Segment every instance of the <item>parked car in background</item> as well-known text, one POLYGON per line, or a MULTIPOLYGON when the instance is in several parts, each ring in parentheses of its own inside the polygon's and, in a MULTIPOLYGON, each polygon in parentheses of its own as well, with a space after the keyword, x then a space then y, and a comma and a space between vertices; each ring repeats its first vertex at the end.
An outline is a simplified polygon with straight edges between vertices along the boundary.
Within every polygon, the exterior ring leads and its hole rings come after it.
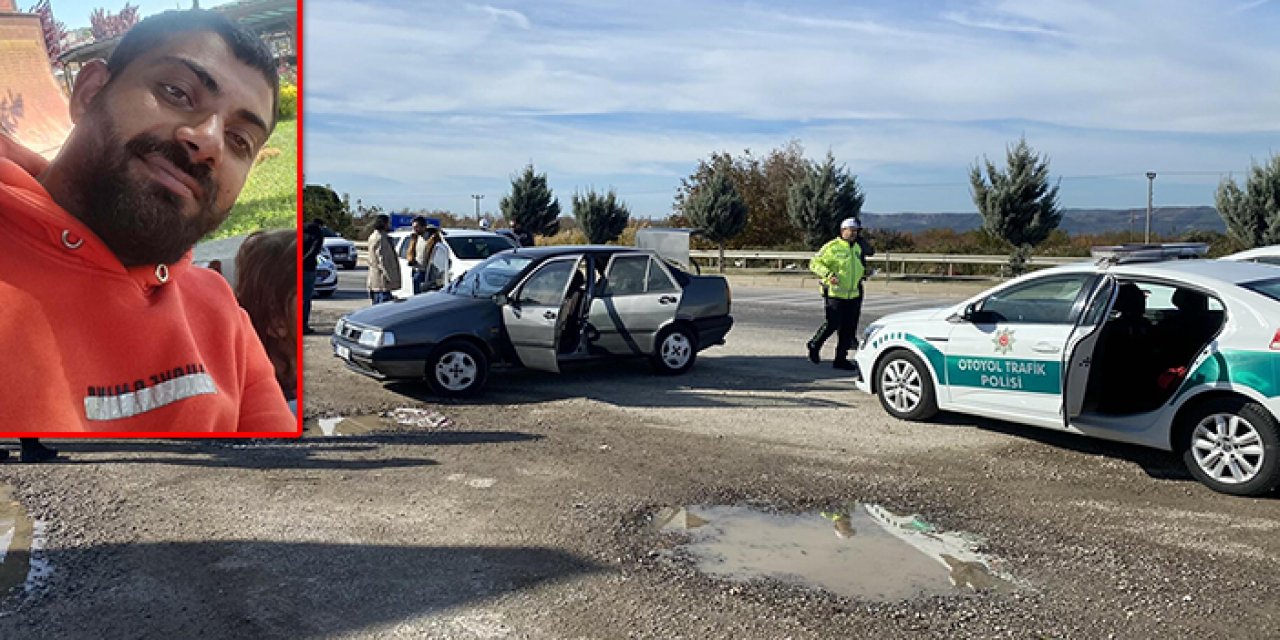
POLYGON ((1259 247, 1243 251, 1222 257, 1221 260, 1247 261, 1280 266, 1280 245, 1270 245, 1272 246, 1259 247))
POLYGON ((927 420, 943 409, 1172 451, 1182 457, 1191 474, 1213 490, 1236 495, 1261 495, 1280 485, 1280 274, 1271 266, 1232 261, 1197 259, 1160 260, 1160 256, 1185 256, 1185 245, 1153 249, 1100 251, 1098 262, 1050 268, 1007 282, 954 306, 887 315, 870 324, 857 357, 859 390, 877 394, 885 411, 901 419, 927 420))
MULTIPOLYGON (((476 229, 442 229, 444 241, 440 243, 432 258, 433 263, 442 275, 441 285, 451 282, 467 270, 496 253, 519 246, 514 241, 500 234, 476 229)), ((390 237, 398 255, 402 286, 393 293, 398 298, 408 298, 414 295, 411 275, 412 271, 408 264, 408 248, 412 231, 407 230, 392 231, 390 237)))
POLYGON ((655 252, 615 246, 559 246, 515 249, 501 252, 473 267, 445 289, 359 310, 338 321, 332 341, 334 351, 353 371, 379 379, 425 379, 438 394, 455 397, 474 394, 484 386, 491 365, 500 362, 554 373, 571 363, 626 357, 647 357, 659 373, 676 374, 690 370, 699 351, 722 343, 733 324, 729 285, 722 276, 695 276, 666 263, 655 252))
POLYGON ((317 258, 317 267, 315 279, 315 292, 318 297, 325 298, 331 297, 336 291, 338 284, 338 275, 336 266, 327 248, 323 248, 317 258))
POLYGON ((355 243, 343 237, 333 230, 325 229, 324 247, 330 251, 331 257, 335 264, 349 270, 355 268, 358 260, 358 254, 355 243))

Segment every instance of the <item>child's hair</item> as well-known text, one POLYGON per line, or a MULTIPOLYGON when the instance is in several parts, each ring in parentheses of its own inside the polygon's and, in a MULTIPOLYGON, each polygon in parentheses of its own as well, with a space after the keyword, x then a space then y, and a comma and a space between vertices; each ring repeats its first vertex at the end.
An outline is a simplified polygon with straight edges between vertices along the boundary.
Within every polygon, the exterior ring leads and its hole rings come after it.
POLYGON ((252 234, 242 243, 236 258, 236 275, 235 292, 240 305, 247 311, 258 336, 274 366, 276 378, 288 399, 296 398, 296 360, 297 242, 296 233, 292 229, 267 232, 260 231, 252 234))

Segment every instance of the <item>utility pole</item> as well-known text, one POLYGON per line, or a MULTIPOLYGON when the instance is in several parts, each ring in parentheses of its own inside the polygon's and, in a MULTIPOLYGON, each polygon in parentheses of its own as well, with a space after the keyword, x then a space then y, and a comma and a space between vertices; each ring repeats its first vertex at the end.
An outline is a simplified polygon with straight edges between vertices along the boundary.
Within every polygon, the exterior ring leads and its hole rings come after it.
POLYGON ((477 221, 479 221, 480 217, 480 202, 485 196, 482 194, 472 194, 471 196, 475 201, 475 209, 477 221))
POLYGON ((1153 184, 1156 177, 1157 173, 1153 171, 1149 171, 1145 173, 1148 180, 1148 196, 1146 222, 1146 232, 1145 243, 1150 243, 1153 194, 1153 184))

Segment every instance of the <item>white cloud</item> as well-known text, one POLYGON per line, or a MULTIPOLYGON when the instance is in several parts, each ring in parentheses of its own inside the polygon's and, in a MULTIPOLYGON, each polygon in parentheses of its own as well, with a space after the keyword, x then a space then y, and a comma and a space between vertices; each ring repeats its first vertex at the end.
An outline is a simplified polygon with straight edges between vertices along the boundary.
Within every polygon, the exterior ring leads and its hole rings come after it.
POLYGON ((819 11, 735 3, 663 0, 625 5, 572 0, 521 5, 523 12, 482 4, 361 2, 353 0, 309 0, 305 33, 308 171, 352 172, 376 162, 405 183, 446 185, 506 175, 531 159, 560 175, 581 178, 685 172, 713 150, 772 149, 796 135, 813 151, 831 149, 858 171, 918 163, 924 168, 966 164, 981 153, 1000 154, 1011 130, 988 122, 1023 121, 1038 134, 1031 142, 1074 171, 1091 174, 1160 161, 1215 167, 1245 167, 1248 155, 1280 147, 1280 85, 1264 80, 1280 76, 1280 46, 1273 38, 1274 4, 1236 16, 1225 1, 994 1, 965 5, 963 12, 945 8, 869 10, 832 3, 819 11), (404 130, 378 134, 366 121, 401 122, 404 130), (598 118, 547 118, 570 113, 598 118), (335 124, 360 113, 346 128, 335 124))

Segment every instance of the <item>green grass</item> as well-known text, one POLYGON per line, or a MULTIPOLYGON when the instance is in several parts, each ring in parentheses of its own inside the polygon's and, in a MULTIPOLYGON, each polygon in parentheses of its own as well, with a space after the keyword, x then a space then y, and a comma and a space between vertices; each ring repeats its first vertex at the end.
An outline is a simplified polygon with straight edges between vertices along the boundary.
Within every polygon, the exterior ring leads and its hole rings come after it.
POLYGON ((221 227, 210 235, 207 239, 215 239, 245 234, 264 229, 292 228, 296 226, 297 190, 297 149, 296 138, 297 124, 295 120, 280 121, 264 149, 278 149, 278 156, 268 151, 265 158, 251 170, 248 180, 228 218, 221 227))

